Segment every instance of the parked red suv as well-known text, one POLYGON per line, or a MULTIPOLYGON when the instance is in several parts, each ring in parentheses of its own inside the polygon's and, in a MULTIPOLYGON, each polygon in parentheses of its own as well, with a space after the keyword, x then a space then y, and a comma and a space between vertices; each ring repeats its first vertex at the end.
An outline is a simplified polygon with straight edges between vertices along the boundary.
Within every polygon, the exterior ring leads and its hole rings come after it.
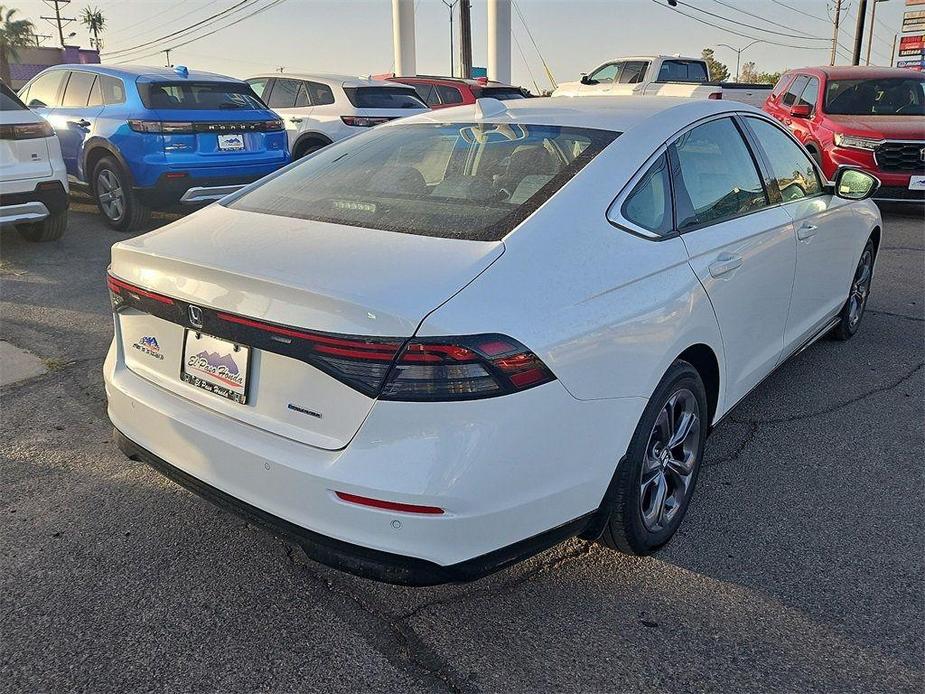
POLYGON ((764 110, 788 126, 820 164, 830 181, 840 166, 857 166, 879 178, 882 185, 875 198, 886 201, 925 201, 925 75, 907 68, 837 67, 793 69, 782 76, 764 104, 764 110))
POLYGON ((413 77, 403 77, 387 76, 386 79, 413 86, 422 100, 432 109, 437 109, 475 103, 476 99, 486 97, 503 100, 527 98, 531 94, 519 87, 488 80, 484 78, 468 79, 420 75, 413 77))

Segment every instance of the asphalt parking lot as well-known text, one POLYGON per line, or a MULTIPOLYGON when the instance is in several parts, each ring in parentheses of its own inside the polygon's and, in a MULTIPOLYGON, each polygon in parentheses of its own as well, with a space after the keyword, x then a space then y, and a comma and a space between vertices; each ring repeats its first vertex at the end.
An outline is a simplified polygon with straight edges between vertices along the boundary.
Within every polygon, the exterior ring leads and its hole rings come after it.
POLYGON ((8 229, 0 236, 0 338, 41 358, 44 372, 0 389, 0 462, 0 691, 452 691, 921 691, 925 682, 925 527, 922 516, 925 368, 925 226, 920 210, 885 212, 885 234, 869 308, 859 335, 848 343, 821 341, 783 366, 721 423, 709 443, 698 491, 679 536, 658 557, 631 559, 577 539, 475 584, 419 589, 391 587, 336 572, 309 561, 300 550, 202 501, 116 450, 107 416, 100 368, 113 331, 104 278, 111 244, 124 237, 107 229, 89 206, 76 205, 65 237, 58 243, 33 246, 8 229))

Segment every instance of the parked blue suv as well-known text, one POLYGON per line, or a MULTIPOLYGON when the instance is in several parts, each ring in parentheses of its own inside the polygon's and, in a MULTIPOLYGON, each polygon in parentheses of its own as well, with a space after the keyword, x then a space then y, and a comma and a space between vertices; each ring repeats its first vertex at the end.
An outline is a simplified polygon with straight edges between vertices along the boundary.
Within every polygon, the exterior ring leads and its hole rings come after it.
POLYGON ((137 229, 147 221, 151 209, 180 203, 197 204, 215 200, 280 168, 290 160, 284 123, 255 95, 248 83, 219 75, 178 68, 127 67, 119 68, 96 65, 58 65, 44 70, 19 91, 20 99, 49 121, 58 135, 70 180, 88 187, 110 226, 121 231, 137 229))

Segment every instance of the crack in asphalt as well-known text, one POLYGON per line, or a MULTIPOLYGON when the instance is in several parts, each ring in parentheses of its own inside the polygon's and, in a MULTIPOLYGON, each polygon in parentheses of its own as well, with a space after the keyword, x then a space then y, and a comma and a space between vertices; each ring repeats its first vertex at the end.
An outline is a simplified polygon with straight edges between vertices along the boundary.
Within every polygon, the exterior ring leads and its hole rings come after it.
POLYGON ((870 309, 866 309, 866 313, 893 317, 919 322, 925 322, 925 317, 917 317, 893 312, 870 309))
POLYGON ((341 609, 335 606, 336 611, 346 610, 351 613, 348 621, 354 625, 366 641, 380 653, 389 663, 418 680, 431 685, 436 685, 454 694, 465 694, 479 691, 470 683, 461 683, 462 678, 424 642, 403 616, 396 619, 371 606, 347 587, 339 584, 317 573, 308 565, 297 560, 294 547, 286 542, 285 553, 288 560, 293 567, 300 569, 332 596, 346 598, 348 602, 341 604, 341 609), (371 620, 377 625, 367 630, 361 630, 361 626, 371 620))
POLYGON ((749 428, 736 448, 731 454, 710 461, 704 460, 702 467, 710 467, 736 461, 741 455, 757 434, 760 428, 760 423, 755 421, 741 421, 730 418, 729 422, 747 425, 749 428))

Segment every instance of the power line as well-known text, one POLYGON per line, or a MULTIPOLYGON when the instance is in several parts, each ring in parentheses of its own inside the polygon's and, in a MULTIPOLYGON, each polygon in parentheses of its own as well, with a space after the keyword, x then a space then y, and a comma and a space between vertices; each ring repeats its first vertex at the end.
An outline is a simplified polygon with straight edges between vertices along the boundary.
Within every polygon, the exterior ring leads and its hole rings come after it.
POLYGON ((129 48, 108 52, 104 54, 108 57, 115 57, 118 55, 133 52, 171 38, 183 33, 185 33, 210 21, 232 12, 240 8, 244 5, 255 0, 239 0, 236 4, 224 10, 177 31, 171 32, 161 37, 137 45, 129 48))
MULTIPOLYGON (((722 0, 713 0, 713 2, 762 21, 779 27, 781 24, 779 21, 771 20, 735 6, 722 0)), ((794 29, 790 31, 797 33, 802 34, 802 37, 815 40, 823 40, 814 35, 794 29)), ((828 42, 831 42, 831 39, 823 39, 828 42)), ((799 36, 795 36, 792 38, 802 38, 799 36)), ((759 30, 767 31, 764 28, 759 30)))
POLYGON ((553 89, 557 88, 557 83, 536 42, 517 3, 512 0, 512 4, 538 55, 553 89))
MULTIPOLYGON (((268 4, 254 10, 248 14, 238 18, 231 22, 225 25, 180 43, 173 45, 168 49, 172 51, 195 42, 224 30, 287 1, 285 0, 273 0, 268 4)), ((158 51, 158 53, 135 57, 124 61, 117 62, 114 64, 124 64, 155 55, 164 51, 158 51)))
POLYGON ((732 19, 723 16, 700 8, 689 3, 684 3, 678 2, 678 4, 693 10, 729 23, 755 30, 777 35, 805 40, 810 40, 823 41, 827 43, 832 41, 826 38, 812 37, 794 37, 792 33, 776 31, 759 27, 732 19))
POLYGON ((822 18, 816 15, 809 13, 797 8, 791 6, 777 0, 770 0, 774 3, 787 9, 802 15, 828 24, 832 24, 832 20, 829 18, 822 18))
MULTIPOLYGON (((140 31, 132 33, 128 35, 124 35, 128 30, 150 22, 149 17, 121 29, 120 43, 124 43, 128 41, 133 40, 137 37, 152 33, 161 29, 168 25, 173 24, 186 17, 201 11, 219 1, 217 0, 211 0, 201 6, 172 18, 163 24, 152 27, 148 27, 140 31)), ((187 4, 187 0, 181 0, 161 12, 162 15, 168 15, 174 8, 187 4)), ((115 48, 113 52, 121 49, 115 48)))
POLYGON ((675 7, 671 7, 663 4, 657 0, 649 0, 660 7, 670 10, 688 18, 710 27, 735 35, 752 40, 761 40, 768 44, 804 50, 826 50, 823 46, 814 47, 810 46, 803 46, 779 42, 767 39, 763 39, 715 24, 684 12, 675 7))

